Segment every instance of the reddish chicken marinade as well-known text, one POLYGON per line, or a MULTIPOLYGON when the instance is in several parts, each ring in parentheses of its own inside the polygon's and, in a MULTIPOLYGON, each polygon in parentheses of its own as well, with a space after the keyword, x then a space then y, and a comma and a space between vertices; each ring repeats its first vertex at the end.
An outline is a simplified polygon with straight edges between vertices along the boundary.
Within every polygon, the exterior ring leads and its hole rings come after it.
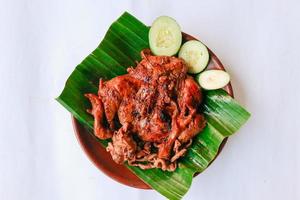
POLYGON ((156 168, 160 168, 163 170, 174 171, 177 167, 177 160, 185 154, 192 142, 192 138, 200 132, 205 127, 206 123, 204 116, 198 111, 202 100, 202 96, 201 89, 191 76, 187 75, 187 68, 183 60, 179 58, 166 56, 153 56, 148 48, 141 52, 142 59, 135 68, 127 68, 128 74, 119 76, 107 81, 100 80, 98 95, 90 94, 85 95, 90 101, 93 107, 87 111, 94 117, 94 132, 97 137, 101 139, 112 139, 107 148, 115 162, 121 164, 127 161, 128 165, 137 166, 143 169, 156 168))

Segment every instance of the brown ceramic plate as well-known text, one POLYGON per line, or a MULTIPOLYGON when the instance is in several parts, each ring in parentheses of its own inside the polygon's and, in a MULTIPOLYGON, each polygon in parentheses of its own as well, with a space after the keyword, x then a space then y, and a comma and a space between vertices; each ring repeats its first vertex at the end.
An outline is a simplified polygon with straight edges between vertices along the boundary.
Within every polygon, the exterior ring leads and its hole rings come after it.
MULTIPOLYGON (((92 134, 90 134, 86 128, 82 125, 72 116, 72 120, 75 133, 79 143, 89 158, 94 164, 97 168, 116 181, 129 186, 142 189, 152 189, 141 180, 127 168, 123 165, 118 165, 112 160, 111 156, 92 134)), ((222 64, 214 53, 209 49, 210 57, 210 61, 207 68, 210 69, 214 69, 225 70, 222 64)), ((233 93, 231 84, 230 83, 223 88, 233 97, 233 93)), ((195 38, 187 34, 183 33, 183 40, 185 41, 195 39, 195 38)), ((219 152, 220 153, 225 144, 227 140, 226 138, 221 145, 219 152)))

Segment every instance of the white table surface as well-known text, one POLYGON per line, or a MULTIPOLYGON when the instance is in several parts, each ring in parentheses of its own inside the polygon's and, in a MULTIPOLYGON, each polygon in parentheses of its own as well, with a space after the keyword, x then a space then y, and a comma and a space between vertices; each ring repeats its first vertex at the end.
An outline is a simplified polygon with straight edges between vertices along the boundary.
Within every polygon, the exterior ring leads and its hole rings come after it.
POLYGON ((109 178, 93 166, 81 149, 74 135, 69 113, 53 99, 60 94, 67 78, 77 64, 97 46, 111 23, 126 9, 148 25, 158 15, 168 15, 174 17, 180 24, 183 30, 201 39, 217 54, 231 74, 236 99, 252 113, 252 118, 238 133, 230 138, 221 155, 208 169, 194 180, 192 186, 185 199, 226 200, 263 200, 300 199, 300 90, 300 0, 265 0, 244 1, 233 0, 183 1, 146 1, 48 0, 0 0, 0 123, 0 200, 51 200, 80 199, 99 200, 103 199, 112 200, 124 199, 137 200, 165 199, 154 191, 139 190, 122 185, 109 178))

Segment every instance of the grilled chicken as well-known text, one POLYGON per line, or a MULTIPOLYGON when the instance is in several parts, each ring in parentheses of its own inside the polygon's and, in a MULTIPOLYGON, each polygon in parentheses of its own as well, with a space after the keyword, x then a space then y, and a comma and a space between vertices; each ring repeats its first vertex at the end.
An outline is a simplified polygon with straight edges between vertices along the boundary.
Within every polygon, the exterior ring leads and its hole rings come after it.
POLYGON ((183 60, 179 58, 166 56, 153 56, 148 48, 141 52, 142 59, 135 68, 128 68, 128 74, 116 77, 107 81, 100 80, 98 95, 90 94, 86 94, 93 107, 87 111, 94 116, 94 131, 96 136, 101 139, 113 138, 107 148, 115 162, 119 163, 128 162, 128 164, 141 167, 142 169, 155 168, 160 168, 164 170, 174 171, 177 166, 177 160, 185 154, 187 147, 191 145, 192 138, 200 132, 205 127, 206 122, 199 109, 202 99, 201 89, 191 76, 187 76, 187 68, 183 60))

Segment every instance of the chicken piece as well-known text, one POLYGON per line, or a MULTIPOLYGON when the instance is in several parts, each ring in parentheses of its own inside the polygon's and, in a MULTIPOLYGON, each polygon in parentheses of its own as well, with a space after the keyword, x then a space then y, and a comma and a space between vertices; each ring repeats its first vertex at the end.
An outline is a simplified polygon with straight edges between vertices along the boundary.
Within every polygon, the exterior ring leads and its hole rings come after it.
POLYGON ((178 124, 176 119, 178 115, 179 114, 178 109, 176 102, 172 101, 168 107, 166 107, 166 110, 171 117, 171 125, 168 137, 165 142, 164 142, 160 144, 159 143, 158 158, 169 159, 171 151, 180 131, 178 124))
POLYGON ((170 134, 171 129, 172 131, 172 115, 175 115, 174 116, 178 114, 178 109, 176 104, 174 101, 170 101, 169 105, 160 106, 159 108, 156 104, 155 110, 147 117, 139 121, 138 133, 137 133, 142 140, 147 141, 158 143, 160 143, 164 141, 170 134))
POLYGON ((112 79, 110 81, 104 82, 101 79, 100 81, 98 94, 101 98, 103 102, 106 117, 107 121, 109 124, 111 129, 114 130, 115 126, 113 121, 117 113, 121 103, 123 99, 125 99, 136 93, 136 92, 140 86, 141 82, 138 80, 134 78, 127 75, 122 75, 124 76, 119 76, 112 79))
POLYGON ((155 56, 151 55, 151 51, 148 49, 146 49, 141 52, 142 61, 138 64, 136 68, 130 68, 127 70, 129 74, 129 75, 145 82, 155 84, 156 80, 161 76, 168 76, 174 80, 185 77, 187 72, 187 68, 184 63, 184 61, 180 58, 165 56, 155 56))
POLYGON ((201 103, 202 99, 202 96, 201 89, 199 86, 191 76, 188 76, 182 83, 178 93, 178 104, 181 109, 185 109, 187 107, 191 109, 192 108, 197 108, 197 106, 201 103))
MULTIPOLYGON (((181 111, 179 116, 176 115, 172 117, 172 126, 171 131, 166 142, 161 144, 159 150, 158 157, 160 158, 169 159, 171 150, 178 135, 180 142, 184 143, 199 133, 203 126, 203 121, 205 126, 205 121, 201 114, 195 117, 196 111, 197 106, 200 104, 202 97, 199 87, 192 77, 189 76, 181 82, 179 87, 178 104, 181 111)), ((185 151, 181 151, 181 155, 183 155, 185 151)), ((174 160, 178 159, 178 156, 173 159, 174 160)))
POLYGON ((202 100, 202 95, 201 90, 197 83, 196 83, 192 77, 188 76, 184 81, 179 91, 178 102, 180 108, 182 108, 180 115, 177 119, 178 123, 182 130, 182 131, 178 138, 180 142, 185 143, 195 136, 196 135, 205 127, 206 123, 206 122, 203 115, 197 114, 197 108, 201 102, 202 100))
POLYGON ((161 121, 155 117, 154 117, 150 119, 152 121, 148 122, 147 119, 141 120, 140 126, 143 126, 145 127, 143 128, 140 127, 140 131, 138 133, 139 137, 144 141, 153 142, 161 142, 169 135, 169 131, 167 130, 168 124, 160 122, 159 124, 157 121, 161 121), (142 124, 146 123, 146 125, 145 126, 142 124), (157 122, 152 122, 155 121, 157 122))
POLYGON ((113 133, 112 131, 104 126, 104 111, 102 103, 100 98, 97 96, 93 94, 86 94, 85 96, 89 99, 92 105, 92 109, 88 109, 87 112, 94 116, 94 132, 97 137, 101 139, 107 139, 112 137, 113 133))
POLYGON ((134 159, 137 146, 136 142, 133 140, 132 136, 128 133, 127 129, 127 125, 125 125, 117 132, 113 135, 112 140, 113 141, 108 144, 107 150, 111 155, 113 159, 116 163, 121 164, 125 162, 126 161, 134 159))
POLYGON ((187 142, 195 136, 206 126, 206 122, 203 115, 197 114, 193 120, 187 126, 187 128, 182 131, 178 137, 178 139, 181 143, 185 143, 187 142))
POLYGON ((118 116, 120 124, 122 125, 130 123, 133 123, 134 120, 136 120, 136 115, 139 113, 134 113, 135 111, 135 104, 128 99, 124 99, 121 103, 119 108, 118 111, 118 116))
POLYGON ((169 119, 169 115, 168 114, 163 108, 156 106, 153 112, 145 116, 146 117, 141 120, 140 120, 137 129, 138 127, 138 134, 141 139, 145 141, 160 143, 168 137, 171 125, 171 119, 169 119))
POLYGON ((172 124, 171 131, 169 132, 167 140, 159 145, 158 154, 158 158, 167 159, 169 159, 171 151, 171 150, 173 147, 174 143, 176 140, 180 132, 176 119, 176 115, 172 117, 172 124))
POLYGON ((149 115, 153 110, 153 109, 155 106, 157 98, 157 92, 154 86, 147 84, 143 84, 145 85, 142 85, 136 94, 134 100, 136 104, 136 109, 141 117, 142 118, 149 117, 149 115))

